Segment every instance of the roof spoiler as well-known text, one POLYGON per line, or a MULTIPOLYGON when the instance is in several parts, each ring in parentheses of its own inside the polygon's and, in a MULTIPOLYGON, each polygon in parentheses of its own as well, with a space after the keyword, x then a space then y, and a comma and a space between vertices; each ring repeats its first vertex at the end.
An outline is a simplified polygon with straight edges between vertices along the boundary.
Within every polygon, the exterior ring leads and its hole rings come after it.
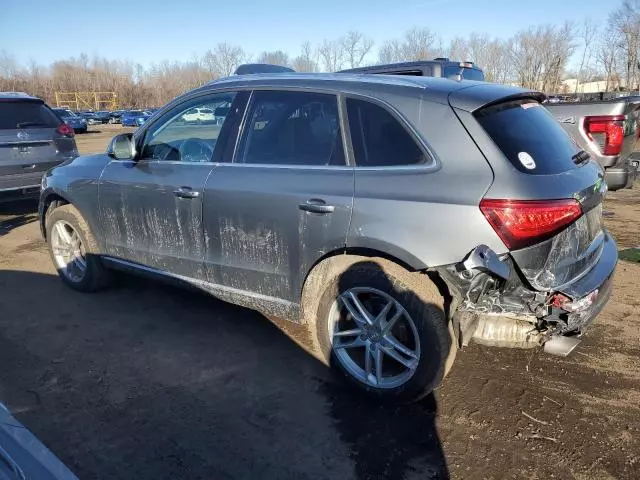
POLYGON ((259 63, 254 63, 250 64, 242 64, 235 70, 234 75, 246 75, 250 74, 273 73, 295 73, 294 69, 287 67, 278 65, 259 63))

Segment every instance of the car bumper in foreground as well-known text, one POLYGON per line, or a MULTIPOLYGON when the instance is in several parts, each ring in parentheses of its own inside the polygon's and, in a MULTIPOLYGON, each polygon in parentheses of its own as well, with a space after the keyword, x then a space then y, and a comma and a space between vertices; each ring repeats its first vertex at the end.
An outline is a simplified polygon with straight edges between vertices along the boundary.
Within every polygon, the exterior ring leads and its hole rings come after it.
POLYGON ((19 422, 11 416, 7 409, 0 402, 0 478, 15 479, 64 480, 77 480, 76 476, 32 434, 19 422))

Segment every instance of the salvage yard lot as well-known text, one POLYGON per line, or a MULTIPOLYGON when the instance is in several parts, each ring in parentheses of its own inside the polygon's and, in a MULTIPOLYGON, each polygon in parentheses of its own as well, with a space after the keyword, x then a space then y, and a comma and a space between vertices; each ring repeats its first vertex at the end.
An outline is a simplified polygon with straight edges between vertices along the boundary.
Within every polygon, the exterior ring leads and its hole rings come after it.
MULTIPOLYGON (((416 405, 392 408, 373 405, 336 382, 332 375, 259 314, 201 295, 122 275, 114 289, 86 296, 64 287, 56 276, 39 233, 33 201, 0 207, 0 400, 81 478, 122 479, 314 478, 430 478, 438 474, 455 478, 640 478, 640 264, 621 262, 617 269, 613 298, 574 353, 568 358, 551 357, 538 351, 489 349, 473 345, 459 353, 451 375, 435 395, 416 405)), ((605 204, 605 221, 623 249, 640 245, 640 188, 610 193, 605 204)), ((101 125, 77 139, 81 153, 102 152, 113 134, 129 130, 117 125, 101 125)), ((289 334, 301 334, 289 326, 289 334)))

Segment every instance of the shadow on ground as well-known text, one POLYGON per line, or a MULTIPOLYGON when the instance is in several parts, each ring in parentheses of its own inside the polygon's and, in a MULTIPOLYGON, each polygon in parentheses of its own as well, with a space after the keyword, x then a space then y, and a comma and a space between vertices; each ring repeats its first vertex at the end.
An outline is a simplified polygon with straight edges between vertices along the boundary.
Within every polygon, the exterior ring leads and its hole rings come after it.
POLYGON ((37 199, 22 199, 18 200, 0 202, 0 236, 5 235, 15 228, 22 226, 37 220, 38 216, 38 203, 37 199))
POLYGON ((334 378, 327 368, 307 355, 261 315, 197 294, 126 276, 118 276, 116 288, 97 294, 79 294, 68 289, 53 275, 3 270, 0 279, 0 400, 81 478, 158 479, 166 478, 205 479, 245 478, 304 479, 447 478, 446 467, 435 426, 436 408, 434 397, 409 407, 396 408, 375 406, 334 378))

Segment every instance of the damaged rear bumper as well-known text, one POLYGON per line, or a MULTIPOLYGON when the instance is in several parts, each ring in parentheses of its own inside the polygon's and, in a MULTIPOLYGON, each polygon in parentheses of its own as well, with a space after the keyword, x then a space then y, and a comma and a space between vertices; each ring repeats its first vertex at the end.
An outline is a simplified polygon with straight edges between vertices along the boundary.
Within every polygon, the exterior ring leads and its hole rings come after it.
POLYGON ((602 230, 597 255, 593 264, 586 272, 570 282, 547 291, 533 290, 508 255, 503 255, 498 259, 494 252, 485 252, 486 246, 480 246, 470 254, 464 262, 438 270, 457 300, 453 321, 461 345, 466 345, 470 339, 486 345, 519 348, 527 348, 549 343, 548 352, 566 356, 579 342, 579 338, 603 309, 611 295, 613 278, 618 258, 616 243, 607 230, 602 230), (495 265, 496 260, 508 266, 509 274, 507 279, 495 265), (469 261, 477 256, 477 249, 487 261, 482 265, 469 261), (558 342, 559 337, 567 340, 571 336, 571 341, 558 342))
POLYGON ((579 305, 582 300, 589 299, 589 301, 584 303, 584 307, 572 312, 567 312, 565 318, 560 314, 560 321, 556 330, 556 334, 575 333, 582 334, 604 307, 612 292, 613 277, 618 259, 617 246, 609 232, 605 230, 605 236, 601 254, 596 264, 583 276, 570 284, 559 289, 561 293, 571 298, 574 304, 579 305))

